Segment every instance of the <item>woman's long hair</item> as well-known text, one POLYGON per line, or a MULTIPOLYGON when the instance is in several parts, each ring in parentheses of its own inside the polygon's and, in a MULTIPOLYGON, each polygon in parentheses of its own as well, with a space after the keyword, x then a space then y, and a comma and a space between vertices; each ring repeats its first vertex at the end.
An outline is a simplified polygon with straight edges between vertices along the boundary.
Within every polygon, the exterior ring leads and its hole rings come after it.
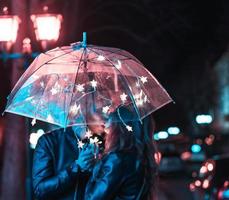
POLYGON ((105 153, 108 153, 112 151, 128 151, 133 149, 137 150, 138 159, 142 161, 145 171, 145 187, 143 192, 145 195, 145 199, 150 199, 150 200, 154 199, 153 195, 155 194, 157 178, 157 170, 158 166, 154 157, 154 156, 157 151, 156 145, 153 141, 153 134, 154 124, 151 115, 145 118, 142 123, 133 120, 133 115, 128 109, 124 107, 120 107, 114 112, 110 116, 109 120, 111 124, 110 132, 106 136, 105 149, 105 153), (127 125, 131 127, 133 131, 128 131, 126 127, 127 125))

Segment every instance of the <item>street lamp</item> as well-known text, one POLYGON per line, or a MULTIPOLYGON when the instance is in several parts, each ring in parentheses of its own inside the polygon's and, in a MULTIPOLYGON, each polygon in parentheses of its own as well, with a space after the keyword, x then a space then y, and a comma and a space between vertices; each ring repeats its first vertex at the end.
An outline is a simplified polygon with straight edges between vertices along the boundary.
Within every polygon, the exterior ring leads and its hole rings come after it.
MULTIPOLYGON (((44 13, 46 14, 31 15, 30 17, 33 22, 37 41, 40 41, 42 46, 43 50, 46 50, 47 46, 48 43, 57 41, 60 35, 61 23, 63 19, 62 15, 58 14, 54 14, 44 13)), ((20 22, 21 22, 18 16, 14 15, 8 15, 8 11, 7 7, 4 7, 3 10, 4 15, 0 15, 0 41, 1 45, 3 45, 1 50, 8 52, 9 52, 11 45, 16 42, 17 35, 20 22)), ((19 58, 23 57, 23 55, 19 53, 15 54, 6 55, 0 55, 0 58, 2 58, 5 60, 9 58, 16 59, 14 58, 19 58)), ((48 9, 46 5, 43 9, 46 13, 48 9)))
POLYGON ((8 51, 13 43, 16 41, 17 35, 18 30, 20 22, 21 22, 18 16, 14 15, 6 15, 8 14, 8 10, 7 7, 4 7, 3 10, 4 15, 0 15, 0 41, 1 43, 4 47, 8 51))
MULTIPOLYGON (((33 22, 35 30, 36 38, 39 41, 41 41, 42 48, 45 49, 47 48, 47 43, 50 42, 54 42, 58 40, 60 34, 61 24, 61 23, 63 19, 62 15, 58 14, 52 14, 44 13, 46 14, 31 15, 31 19, 33 22)), ((47 13, 48 8, 46 5, 43 9, 45 13, 46 11, 47 13)))

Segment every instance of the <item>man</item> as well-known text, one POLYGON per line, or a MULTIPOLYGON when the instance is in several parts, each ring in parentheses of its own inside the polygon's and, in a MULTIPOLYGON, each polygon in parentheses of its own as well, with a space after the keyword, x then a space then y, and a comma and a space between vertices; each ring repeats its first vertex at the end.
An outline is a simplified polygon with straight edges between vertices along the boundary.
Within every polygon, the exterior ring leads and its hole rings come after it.
MULTIPOLYGON (((61 129, 43 135, 39 140, 34 153, 33 170, 33 186, 36 199, 61 200, 80 200, 84 198, 85 187, 90 174, 90 172, 95 162, 95 144, 90 144, 84 145, 83 138, 85 138, 86 128, 85 126, 76 126, 74 127, 70 127, 65 130, 61 129)), ((90 120, 94 120, 93 124, 97 124, 90 127, 93 132, 97 134, 101 133, 104 129, 104 123, 98 118, 91 117, 90 120)))

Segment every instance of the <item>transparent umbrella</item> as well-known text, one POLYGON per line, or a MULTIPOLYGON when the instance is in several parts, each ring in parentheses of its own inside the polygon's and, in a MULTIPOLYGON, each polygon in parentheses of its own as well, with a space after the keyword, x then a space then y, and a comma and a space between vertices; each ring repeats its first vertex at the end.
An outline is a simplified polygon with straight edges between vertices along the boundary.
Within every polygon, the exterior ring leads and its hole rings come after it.
POLYGON ((124 106, 130 110, 133 114, 133 120, 141 120, 151 113, 172 101, 171 97, 156 79, 143 65, 138 59, 126 51, 117 48, 113 48, 90 45, 86 45, 86 38, 84 34, 84 40, 70 45, 56 48, 41 54, 35 59, 16 84, 8 98, 8 102, 5 111, 32 118, 33 125, 37 119, 43 121, 60 126, 64 128, 75 125, 85 125, 87 122, 87 116, 96 113, 100 115, 106 116, 120 106, 124 106))

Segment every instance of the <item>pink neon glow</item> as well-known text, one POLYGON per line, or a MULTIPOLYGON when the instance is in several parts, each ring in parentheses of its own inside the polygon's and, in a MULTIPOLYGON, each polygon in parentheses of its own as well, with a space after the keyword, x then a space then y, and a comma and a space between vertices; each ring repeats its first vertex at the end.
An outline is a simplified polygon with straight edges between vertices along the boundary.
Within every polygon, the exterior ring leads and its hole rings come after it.
POLYGON ((191 191, 194 191, 195 189, 195 185, 192 183, 190 183, 189 187, 191 191))
POLYGON ((32 15, 31 18, 34 24, 36 36, 37 40, 54 40, 54 41, 58 40, 60 32, 62 17, 61 15, 32 15))
POLYGON ((160 164, 161 158, 162 156, 160 152, 156 152, 155 154, 154 152, 154 158, 157 164, 160 164))
POLYGON ((199 187, 200 185, 201 187, 201 181, 200 180, 196 180, 195 182, 195 186, 199 187))
POLYGON ((206 178, 203 182, 202 186, 205 190, 206 189, 209 187, 209 180, 207 179, 206 178))
POLYGON ((206 166, 202 166, 200 169, 200 173, 203 174, 207 173, 208 170, 206 166))
POLYGON ((16 16, 1 16, 0 19, 0 41, 3 42, 15 42, 15 41, 17 37, 17 33, 20 21, 20 19, 16 16))
POLYGON ((215 168, 214 167, 212 163, 208 163, 207 165, 207 169, 210 171, 211 171, 215 168))

